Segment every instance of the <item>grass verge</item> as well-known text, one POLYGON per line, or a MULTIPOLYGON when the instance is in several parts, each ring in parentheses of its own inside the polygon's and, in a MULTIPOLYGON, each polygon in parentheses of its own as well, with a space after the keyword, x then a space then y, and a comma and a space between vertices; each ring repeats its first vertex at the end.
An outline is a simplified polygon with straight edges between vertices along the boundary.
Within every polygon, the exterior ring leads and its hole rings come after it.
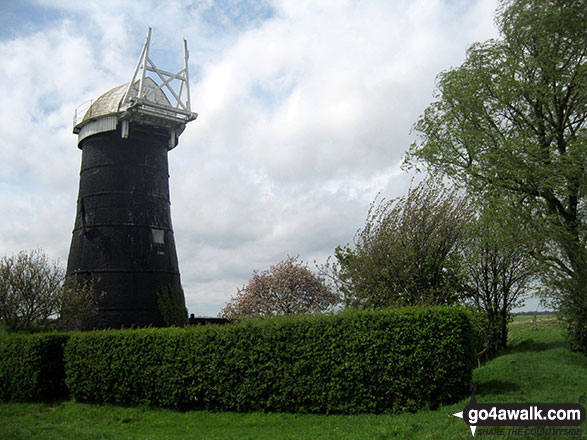
MULTIPOLYGON (((247 413, 217 413, 202 411, 183 412, 156 408, 82 404, 70 401, 46 403, 14 403, 0 404, 0 439, 112 439, 147 440, 188 439, 359 439, 471 439, 471 433, 463 421, 449 415, 463 410, 469 399, 465 399, 459 403, 430 411, 396 415, 360 415, 356 416, 247 413)), ((511 347, 501 355, 475 370, 474 379, 477 384, 477 401, 482 402, 517 402, 521 403, 576 402, 581 395, 587 394, 587 358, 571 352, 565 348, 560 329, 556 320, 539 322, 535 330, 530 322, 511 326, 511 347)), ((553 437, 519 435, 510 438, 523 439, 544 439, 553 437)), ((504 436, 479 435, 475 438, 504 440, 504 436)), ((587 433, 587 426, 583 424, 584 438, 587 433)))

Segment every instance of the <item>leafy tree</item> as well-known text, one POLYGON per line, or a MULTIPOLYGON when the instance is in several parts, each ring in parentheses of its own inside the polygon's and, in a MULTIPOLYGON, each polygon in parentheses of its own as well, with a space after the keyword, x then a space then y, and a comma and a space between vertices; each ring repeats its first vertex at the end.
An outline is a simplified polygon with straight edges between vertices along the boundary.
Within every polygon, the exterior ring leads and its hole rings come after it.
POLYGON ((336 262, 330 261, 322 268, 343 294, 346 306, 373 309, 396 305, 435 305, 455 303, 464 288, 461 275, 460 252, 466 238, 465 227, 471 214, 470 206, 464 195, 453 189, 446 189, 438 178, 429 177, 415 187, 411 187, 407 196, 388 201, 374 201, 368 213, 365 226, 355 234, 354 246, 338 246, 335 251, 336 262))
POLYGON ((422 163, 451 177, 482 198, 488 194, 499 195, 510 202, 510 216, 527 226, 535 257, 541 264, 543 275, 568 324, 573 348, 587 351, 587 238, 586 223, 587 155, 586 137, 587 92, 587 9, 583 0, 502 0, 495 19, 502 38, 472 45, 462 66, 439 74, 436 99, 426 110, 414 127, 419 137, 408 152, 407 165, 422 163))
POLYGON ((486 209, 471 226, 471 237, 465 249, 464 265, 467 283, 469 289, 468 300, 475 308, 484 312, 487 318, 487 354, 490 355, 507 346, 508 324, 511 319, 512 309, 522 305, 535 278, 535 266, 526 248, 518 242, 520 228, 518 224, 509 224, 493 210, 486 209))
POLYGON ((8 330, 27 332, 46 329, 53 323, 60 329, 65 330, 76 328, 80 320, 90 316, 97 311, 97 301, 91 284, 78 284, 72 280, 66 280, 64 270, 57 261, 49 261, 48 257, 40 250, 34 250, 29 252, 23 251, 13 256, 5 256, 0 259, 0 318, 8 330))
POLYGON ((322 277, 316 275, 302 262, 297 261, 297 257, 290 257, 260 273, 255 270, 247 285, 243 286, 225 307, 220 316, 230 319, 237 319, 249 317, 263 317, 279 315, 302 314, 310 314, 325 311, 339 303, 339 296, 329 288, 322 277))

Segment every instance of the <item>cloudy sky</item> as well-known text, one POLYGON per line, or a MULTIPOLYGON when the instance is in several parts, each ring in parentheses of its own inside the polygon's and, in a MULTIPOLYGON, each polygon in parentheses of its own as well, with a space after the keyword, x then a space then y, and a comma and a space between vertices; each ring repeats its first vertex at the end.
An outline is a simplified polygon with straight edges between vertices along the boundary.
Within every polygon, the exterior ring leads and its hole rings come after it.
POLYGON ((72 113, 80 104, 130 80, 149 25, 153 30, 150 56, 161 69, 178 71, 182 65, 182 38, 189 40, 192 110, 200 114, 181 136, 179 147, 169 153, 172 214, 183 284, 190 313, 214 317, 256 269, 261 271, 289 256, 299 255, 304 261, 324 263, 337 245, 352 242, 355 231, 363 225, 369 204, 379 192, 388 199, 405 193, 413 176, 400 170, 402 156, 413 140, 409 130, 432 98, 437 73, 463 62, 468 45, 497 36, 493 21, 496 0, 289 0, 279 1, 197 0, 193 1, 117 0, 0 0, 0 134, 2 155, 0 162, 0 255, 41 247, 51 256, 66 262, 75 212, 81 154, 72 130, 72 113))

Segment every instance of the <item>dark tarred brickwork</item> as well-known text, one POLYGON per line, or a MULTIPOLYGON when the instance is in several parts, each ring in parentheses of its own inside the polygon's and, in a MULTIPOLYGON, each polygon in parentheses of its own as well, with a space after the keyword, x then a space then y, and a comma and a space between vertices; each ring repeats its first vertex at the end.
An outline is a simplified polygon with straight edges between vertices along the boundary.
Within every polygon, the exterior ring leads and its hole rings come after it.
POLYGON ((81 280, 93 278, 96 292, 104 292, 99 304, 99 314, 82 325, 82 329, 142 326, 160 326, 164 324, 158 309, 156 291, 162 287, 181 288, 180 277, 170 213, 168 158, 169 131, 131 123, 128 139, 121 138, 120 130, 98 133, 83 139, 79 146, 82 151, 82 161, 76 219, 66 273, 81 280))

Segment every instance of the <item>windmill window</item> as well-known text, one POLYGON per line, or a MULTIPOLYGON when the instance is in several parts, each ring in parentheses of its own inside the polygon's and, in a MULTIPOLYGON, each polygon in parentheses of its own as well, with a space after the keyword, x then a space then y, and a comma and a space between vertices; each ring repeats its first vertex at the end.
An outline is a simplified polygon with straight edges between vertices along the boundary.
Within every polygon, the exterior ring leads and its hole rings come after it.
POLYGON ((154 244, 165 244, 165 237, 164 230, 160 229, 151 229, 152 233, 152 239, 154 244))

